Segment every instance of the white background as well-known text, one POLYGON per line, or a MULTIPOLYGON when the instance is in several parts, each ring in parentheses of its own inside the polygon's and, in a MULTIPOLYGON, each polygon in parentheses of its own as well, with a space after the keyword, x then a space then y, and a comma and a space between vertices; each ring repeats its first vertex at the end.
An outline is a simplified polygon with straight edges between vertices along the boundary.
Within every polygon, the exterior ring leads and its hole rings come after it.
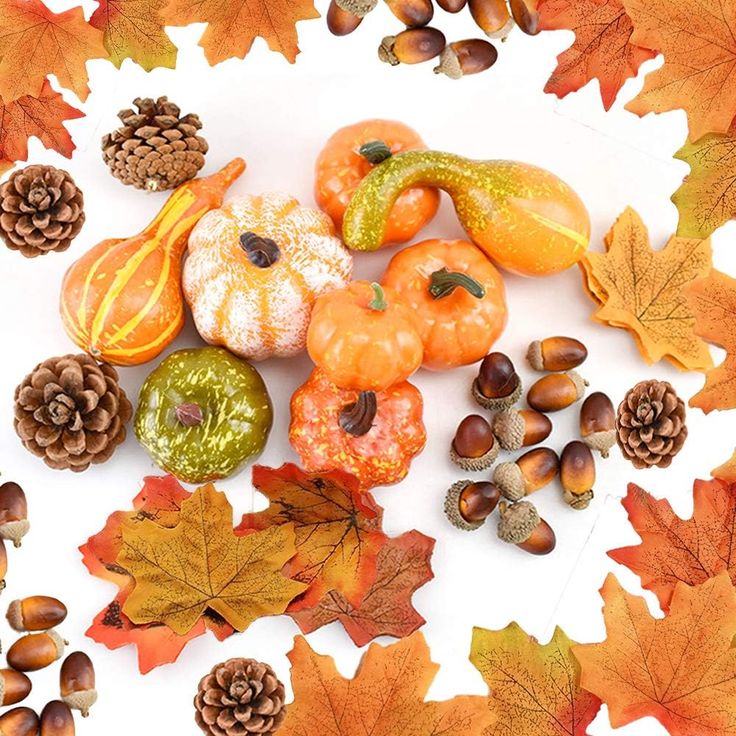
MULTIPOLYGON (((321 19, 300 24, 301 54, 293 67, 257 41, 250 56, 209 68, 197 43, 202 26, 171 30, 180 51, 178 70, 157 70, 149 74, 127 61, 120 72, 103 60, 88 64, 93 92, 84 108, 88 117, 68 124, 79 147, 71 163, 33 142, 29 161, 67 167, 86 194, 87 223, 69 252, 32 260, 0 248, 0 324, 4 354, 0 367, 0 473, 27 488, 33 529, 20 552, 12 552, 4 605, 14 597, 44 592, 66 600, 71 614, 62 629, 74 648, 84 648, 96 662, 101 698, 90 719, 78 726, 79 734, 195 733, 191 703, 199 678, 216 663, 234 655, 267 660, 288 683, 288 653, 297 628, 286 616, 258 621, 245 633, 220 644, 208 635, 189 644, 177 663, 140 676, 133 647, 111 652, 83 637, 94 615, 114 597, 113 586, 88 576, 76 548, 115 510, 128 508, 145 475, 158 472, 132 435, 110 461, 81 475, 52 471, 23 450, 12 429, 12 395, 17 382, 42 359, 75 350, 62 329, 57 309, 60 280, 71 262, 99 240, 140 231, 165 201, 166 194, 148 195, 121 185, 108 174, 100 158, 99 137, 117 125, 116 112, 138 96, 168 95, 184 109, 201 114, 211 147, 205 171, 210 173, 236 155, 247 158, 248 170, 232 192, 287 191, 312 205, 313 162, 324 141, 337 127, 369 117, 397 118, 415 127, 430 146, 480 158, 515 158, 549 168, 573 184, 588 205, 593 221, 592 248, 601 249, 603 235, 628 204, 638 209, 659 248, 676 227, 677 213, 669 198, 688 168, 671 157, 687 136, 684 112, 639 120, 619 104, 605 114, 595 84, 561 102, 541 91, 559 52, 570 43, 570 33, 547 33, 532 40, 516 31, 502 47, 494 70, 458 82, 434 76, 430 66, 391 68, 379 63, 374 52, 381 37, 399 26, 383 6, 349 39, 332 38, 321 19)), ((414 527, 436 538, 435 580, 415 594, 415 606, 429 621, 423 630, 441 670, 429 695, 436 698, 485 691, 480 677, 467 661, 472 627, 502 628, 513 619, 544 642, 558 623, 578 642, 604 638, 598 590, 608 570, 614 570, 628 590, 641 594, 638 579, 605 556, 608 549, 638 542, 618 501, 630 480, 669 500, 682 516, 692 512, 691 481, 727 459, 736 443, 729 414, 689 413, 690 439, 670 470, 635 471, 617 455, 600 465, 596 500, 585 513, 568 509, 553 486, 534 496, 542 514, 558 532, 558 549, 547 558, 535 558, 497 541, 491 527, 467 535, 453 529, 441 513, 445 488, 462 475, 445 457, 456 422, 476 408, 467 395, 473 368, 441 374, 420 371, 414 380, 425 396, 428 443, 405 482, 374 494, 386 510, 385 527, 392 536, 414 527)), ((510 326, 497 346, 523 365, 522 356, 530 340, 552 334, 570 334, 587 342, 591 356, 582 369, 595 390, 605 390, 617 403, 632 384, 650 377, 671 380, 686 399, 700 387, 701 376, 680 374, 667 364, 646 366, 628 333, 592 323, 593 304, 583 292, 579 271, 544 280, 507 279, 510 326)), ((286 440, 289 396, 310 372, 307 358, 261 364, 275 404, 276 423, 261 463, 276 466, 296 459, 286 440)), ((361 654, 337 624, 308 637, 315 650, 333 655, 344 673, 352 674, 361 654)), ((248 469, 217 486, 226 491, 237 513, 264 507, 264 499, 253 492, 248 469)), ((736 273, 736 259, 730 250, 735 228, 727 225, 714 238, 717 267, 736 273)), ((462 235, 448 200, 424 236, 458 237, 462 235)), ((56 694, 56 670, 38 674, 30 705, 39 708, 56 694)), ((576 434, 577 410, 556 417, 552 446, 559 449, 576 434)), ((358 277, 378 278, 391 252, 356 257, 358 277)), ((454 39, 476 34, 469 18, 437 15, 442 27, 454 39)), ((123 386, 134 401, 141 383, 156 363, 121 371, 123 386)), ((655 736, 665 731, 651 718, 622 729, 620 734, 655 736)), ((171 349, 201 344, 190 324, 171 349)), ((589 731, 598 736, 611 733, 605 707, 589 731)), ((642 82, 627 83, 621 98, 630 99, 642 82)), ((645 595, 656 613, 654 596, 645 595)))

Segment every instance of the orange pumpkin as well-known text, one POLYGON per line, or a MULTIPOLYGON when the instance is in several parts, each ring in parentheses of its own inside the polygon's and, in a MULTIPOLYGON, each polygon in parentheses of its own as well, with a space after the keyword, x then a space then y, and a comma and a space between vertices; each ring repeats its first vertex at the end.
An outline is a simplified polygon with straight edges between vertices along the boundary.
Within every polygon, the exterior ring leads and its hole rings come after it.
MULTIPOLYGON (((343 216, 353 194, 365 176, 386 157, 401 151, 426 149, 424 142, 414 130, 400 122, 384 120, 367 120, 339 129, 327 142, 317 159, 315 181, 315 199, 319 207, 331 217, 339 231, 342 227, 343 216), (375 146, 361 152, 362 146, 376 142, 382 143, 385 147, 375 146)), ((435 188, 417 187, 406 190, 399 196, 388 217, 382 244, 401 243, 409 241, 434 217, 439 206, 440 196, 435 188)))
POLYGON ((507 317, 504 285, 500 274, 484 254, 470 242, 462 240, 427 240, 402 250, 392 257, 382 280, 383 285, 393 289, 418 318, 418 325, 424 348, 423 366, 435 370, 444 370, 457 366, 475 363, 487 354, 504 329, 507 317))
POLYGON ((289 438, 307 472, 323 472, 340 469, 357 477, 362 490, 397 483, 407 475, 411 461, 425 447, 426 433, 422 419, 423 401, 419 390, 408 382, 399 383, 380 393, 343 390, 332 384, 322 370, 315 369, 305 384, 297 389, 291 400, 291 418, 289 438))
POLYGON ((184 324, 184 302, 181 287, 181 263, 189 234, 194 226, 206 212, 221 205, 226 190, 245 169, 245 162, 237 157, 216 174, 184 183, 173 192, 158 215, 144 231, 130 238, 105 240, 94 247, 72 265, 64 277, 61 294, 61 314, 65 329, 74 343, 97 359, 118 365, 135 365, 147 362, 161 353, 175 338, 184 324))
POLYGON ((314 363, 324 371, 330 381, 341 388, 362 391, 382 391, 397 383, 404 381, 420 367, 423 353, 422 342, 411 310, 403 304, 392 289, 364 281, 355 281, 316 300, 307 336, 307 350, 314 363))

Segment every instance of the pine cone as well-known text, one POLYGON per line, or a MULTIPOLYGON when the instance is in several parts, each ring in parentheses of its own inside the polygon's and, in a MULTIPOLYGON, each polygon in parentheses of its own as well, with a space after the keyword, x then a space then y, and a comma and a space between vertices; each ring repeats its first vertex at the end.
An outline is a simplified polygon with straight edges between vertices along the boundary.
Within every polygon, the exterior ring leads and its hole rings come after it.
POLYGON ((160 97, 156 100, 138 98, 133 102, 139 112, 129 109, 122 110, 118 115, 124 126, 103 137, 102 142, 103 157, 114 176, 126 184, 150 191, 157 191, 175 188, 184 182, 195 177, 204 164, 208 146, 206 140, 197 134, 203 125, 195 113, 180 117, 180 108, 165 97, 160 97))
POLYGON ((270 666, 251 659, 236 658, 217 665, 199 682, 199 690, 194 701, 196 711, 195 720, 205 734, 209 736, 270 736, 278 731, 286 716, 284 687, 270 666))
POLYGON ((624 456, 637 468, 647 468, 653 466, 668 467, 685 442, 688 432, 685 423, 685 405, 668 382, 653 380, 640 382, 630 390, 619 407, 616 423, 617 439, 624 456))
POLYGON ((83 195, 68 172, 51 166, 32 165, 16 171, 0 187, 0 236, 11 250, 17 250, 26 257, 33 257, 53 251, 65 251, 79 232, 85 220, 83 195))
POLYGON ((14 426, 26 449, 43 459, 48 466, 54 469, 70 469, 76 472, 84 471, 92 464, 102 463, 109 459, 118 445, 124 441, 126 434, 125 425, 132 416, 132 405, 119 385, 117 371, 108 364, 99 364, 87 354, 51 358, 38 365, 16 389, 14 426))

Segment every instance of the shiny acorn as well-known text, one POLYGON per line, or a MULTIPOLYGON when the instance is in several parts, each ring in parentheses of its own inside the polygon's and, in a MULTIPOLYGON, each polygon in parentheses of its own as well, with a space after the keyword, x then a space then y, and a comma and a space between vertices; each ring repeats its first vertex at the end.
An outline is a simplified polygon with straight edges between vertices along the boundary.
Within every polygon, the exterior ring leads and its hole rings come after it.
POLYGON ((493 481, 499 488, 503 496, 512 501, 517 501, 549 484, 556 476, 559 469, 559 461, 556 453, 549 448, 542 447, 530 450, 523 454, 514 462, 505 462, 496 466, 493 477, 493 481))
POLYGON ((536 9, 535 0, 509 0, 509 4, 512 16, 516 24, 525 34, 533 36, 539 34, 539 14, 536 9))
POLYGON ((75 736, 75 727, 73 715, 68 705, 61 701, 57 700, 48 703, 41 712, 40 721, 40 732, 39 736, 75 736))
POLYGON ((594 392, 584 399, 580 412, 580 431, 583 442, 593 450, 598 451, 603 458, 608 458, 610 449, 616 444, 616 431, 615 427, 616 413, 613 404, 608 396, 601 392, 594 392))
POLYGON ((478 27, 486 33, 490 38, 499 39, 505 39, 513 28, 515 24, 511 14, 506 0, 468 0, 468 6, 471 14, 478 27))
POLYGON ((560 457, 560 478, 564 493, 564 499, 573 509, 580 510, 587 508, 594 496, 593 487, 595 483, 596 475, 595 461, 591 449, 581 441, 572 441, 565 446, 560 457))
POLYGON ((587 383, 575 370, 564 373, 555 373, 544 376, 536 381, 530 388, 527 394, 527 403, 531 408, 544 413, 562 410, 572 405, 584 395, 587 383))
POLYGON ((447 492, 444 509, 447 517, 452 524, 463 531, 473 531, 481 527, 498 504, 501 496, 499 489, 492 483, 483 481, 475 482, 468 480, 463 480, 455 483, 447 492))
POLYGON ((459 79, 465 76, 479 73, 488 69, 497 61, 498 52, 492 44, 482 39, 466 39, 448 44, 442 51, 440 55, 440 63, 432 70, 437 74, 443 74, 452 79, 459 79))
POLYGON ((574 338, 559 336, 555 336, 531 343, 527 352, 527 359, 530 365, 534 370, 556 372, 570 370, 579 366, 587 359, 588 351, 584 344, 574 338))
POLYGON ((67 608, 62 602, 53 597, 37 595, 14 601, 9 606, 6 617, 11 627, 17 632, 30 632, 45 631, 56 627, 66 619, 67 613, 67 608))
POLYGON ((96 689, 96 680, 94 667, 90 659, 85 653, 77 651, 68 655, 62 664, 60 672, 60 692, 63 700, 70 708, 80 711, 81 715, 86 718, 89 714, 89 710, 97 700, 98 696, 96 689))
POLYGON ((519 410, 509 409, 496 414, 493 419, 493 432, 502 448, 509 451, 514 451, 521 448, 535 445, 545 440, 551 433, 553 428, 551 420, 545 415, 532 409, 525 409, 519 410))
POLYGON ((343 9, 337 4, 336 0, 331 0, 326 16, 327 27, 332 34, 336 36, 345 36, 355 31, 362 22, 363 18, 343 9))
POLYGON ((4 713, 0 718, 0 736, 38 736, 40 723, 38 715, 31 708, 25 707, 16 707, 4 713))
POLYGON ((424 62, 439 56, 447 43, 444 34, 437 29, 429 27, 421 28, 410 28, 394 35, 384 37, 379 48, 378 53, 380 60, 393 66, 401 64, 416 64, 424 62))
POLYGON ((30 693, 32 689, 32 685, 31 681, 25 674, 9 668, 0 669, 0 706, 5 706, 14 705, 24 700, 30 693))
POLYGON ((490 425, 481 415, 469 415, 462 420, 458 426, 450 448, 450 458, 455 464, 464 469, 473 472, 479 472, 485 470, 491 466, 498 456, 499 447, 490 425))
POLYGON ((7 655, 7 662, 12 668, 22 672, 36 671, 45 668, 62 657, 66 643, 54 629, 41 633, 27 634, 16 641, 9 649, 7 655))
POLYGON ((451 13, 457 13, 464 9, 467 4, 467 0, 436 0, 438 6, 445 11, 451 13))
POLYGON ((497 351, 486 356, 480 364, 479 371, 472 387, 473 396, 478 404, 491 411, 501 411, 512 407, 521 398, 522 388, 522 383, 511 360, 504 354, 497 351))
POLYGON ((531 554, 538 555, 545 555, 551 553, 556 545, 556 536, 548 523, 540 517, 536 507, 528 501, 522 501, 512 504, 502 501, 498 504, 500 517, 496 533, 501 540, 510 543, 531 554))
POLYGON ((385 2, 395 17, 408 27, 419 27, 427 25, 433 19, 434 9, 432 0, 385 0, 385 2))
POLYGON ((0 539, 12 541, 15 547, 20 547, 22 538, 26 535, 30 528, 26 496, 21 486, 13 482, 7 482, 0 485, 0 539))

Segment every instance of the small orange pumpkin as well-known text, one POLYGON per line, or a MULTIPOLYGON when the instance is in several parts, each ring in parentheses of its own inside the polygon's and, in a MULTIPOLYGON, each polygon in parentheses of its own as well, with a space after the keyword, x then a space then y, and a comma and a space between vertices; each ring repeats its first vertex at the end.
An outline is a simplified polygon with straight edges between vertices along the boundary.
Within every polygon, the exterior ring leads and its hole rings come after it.
POLYGON ((462 365, 475 363, 487 354, 504 329, 507 318, 504 286, 501 275, 484 254, 470 242, 462 240, 435 240, 424 241, 404 249, 393 256, 382 279, 383 285, 392 288, 398 295, 400 300, 415 313, 424 348, 424 367, 434 370, 443 370, 462 365))
POLYGON ((401 382, 380 393, 341 390, 330 382, 322 370, 316 368, 304 385, 297 389, 291 400, 291 418, 289 438, 307 472, 323 472, 339 469, 350 473, 358 478, 362 490, 398 483, 407 475, 411 461, 425 446, 426 432, 422 419, 423 401, 420 391, 409 382, 401 382))
POLYGON ((418 369, 422 362, 423 348, 412 311, 402 303, 394 290, 366 281, 353 281, 345 288, 336 290, 316 300, 307 336, 307 350, 313 362, 324 371, 330 381, 341 388, 359 391, 382 391, 397 383, 404 381, 418 369))
MULTIPOLYGON (((386 158, 401 151, 426 149, 424 142, 413 129, 400 122, 376 119, 363 121, 340 129, 329 139, 317 159, 315 179, 315 199, 319 207, 331 217, 339 231, 342 227, 342 219, 350 199, 362 180, 375 166, 386 158)), ((417 187, 405 190, 398 198, 387 220, 383 244, 402 243, 411 240, 435 215, 439 206, 440 196, 435 188, 417 187)))

